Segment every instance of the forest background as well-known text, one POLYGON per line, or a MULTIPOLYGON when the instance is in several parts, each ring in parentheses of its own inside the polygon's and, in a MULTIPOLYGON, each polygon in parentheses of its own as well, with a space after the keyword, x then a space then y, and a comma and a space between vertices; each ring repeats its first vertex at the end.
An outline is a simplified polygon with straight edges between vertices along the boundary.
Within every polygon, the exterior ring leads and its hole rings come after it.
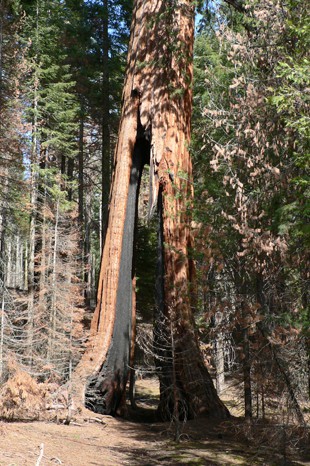
MULTIPOLYGON (((194 102, 191 151, 194 173, 193 233, 196 245, 192 253, 197 269, 197 299, 195 317, 202 349, 215 376, 218 393, 223 390, 225 377, 243 386, 245 416, 268 417, 272 415, 289 423, 293 418, 305 426, 310 391, 309 292, 309 62, 310 26, 304 1, 250 0, 243 3, 232 1, 213 3, 196 2, 200 20, 196 29, 194 57, 194 102)), ((15 374, 16 364, 38 381, 61 384, 70 379, 87 341, 89 324, 95 303, 100 258, 104 237, 125 67, 132 5, 130 1, 112 1, 0 0, 0 200, 0 276, 1 298, 0 339, 0 376, 2 384, 15 374)), ((147 193, 142 180, 136 253, 138 332, 143 342, 153 317, 156 258, 156 221, 147 219, 147 193)), ((146 371, 155 371, 152 361, 146 371)))

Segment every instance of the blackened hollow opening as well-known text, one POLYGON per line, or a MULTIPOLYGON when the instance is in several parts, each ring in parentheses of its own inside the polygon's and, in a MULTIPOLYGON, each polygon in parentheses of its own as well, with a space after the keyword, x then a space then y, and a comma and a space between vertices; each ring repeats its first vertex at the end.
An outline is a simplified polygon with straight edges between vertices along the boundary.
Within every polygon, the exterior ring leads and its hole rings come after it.
POLYGON ((126 202, 126 212, 120 264, 119 282, 117 288, 116 315, 111 342, 106 359, 99 372, 90 377, 86 386, 85 403, 86 407, 97 413, 115 415, 120 411, 124 398, 130 363, 130 353, 132 334, 132 279, 134 275, 134 246, 136 235, 139 189, 144 165, 149 163, 150 157, 150 138, 139 123, 136 142, 133 153, 129 187, 126 202))

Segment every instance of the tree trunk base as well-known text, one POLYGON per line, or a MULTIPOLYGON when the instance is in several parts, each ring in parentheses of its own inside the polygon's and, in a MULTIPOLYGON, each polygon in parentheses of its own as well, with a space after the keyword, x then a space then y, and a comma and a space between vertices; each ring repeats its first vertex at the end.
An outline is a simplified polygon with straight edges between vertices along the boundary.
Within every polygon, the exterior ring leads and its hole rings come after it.
POLYGON ((123 415, 126 409, 126 385, 127 379, 123 377, 119 370, 118 370, 111 374, 106 374, 93 377, 90 379, 87 385, 85 397, 85 406, 92 411, 104 415, 123 415))

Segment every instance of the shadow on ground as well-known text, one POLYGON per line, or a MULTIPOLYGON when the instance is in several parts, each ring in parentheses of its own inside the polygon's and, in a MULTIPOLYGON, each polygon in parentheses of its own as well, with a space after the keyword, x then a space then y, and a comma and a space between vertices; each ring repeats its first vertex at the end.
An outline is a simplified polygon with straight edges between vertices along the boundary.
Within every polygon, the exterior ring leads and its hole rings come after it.
POLYGON ((309 450, 305 441, 298 443, 298 439, 289 437, 282 427, 260 422, 253 422, 251 426, 242 418, 232 417, 229 421, 221 422, 207 418, 202 418, 176 424, 159 422, 156 415, 156 408, 158 400, 158 394, 151 388, 145 389, 142 384, 138 389, 136 400, 137 406, 136 410, 129 408, 127 420, 119 420, 119 431, 125 430, 127 435, 136 440, 142 440, 149 445, 149 449, 141 448, 127 449, 126 454, 130 466, 167 465, 212 465, 216 466, 237 465, 299 466, 310 465, 309 450), (180 434, 180 441, 176 442, 176 434, 180 434), (291 448, 294 443, 295 449, 291 448))

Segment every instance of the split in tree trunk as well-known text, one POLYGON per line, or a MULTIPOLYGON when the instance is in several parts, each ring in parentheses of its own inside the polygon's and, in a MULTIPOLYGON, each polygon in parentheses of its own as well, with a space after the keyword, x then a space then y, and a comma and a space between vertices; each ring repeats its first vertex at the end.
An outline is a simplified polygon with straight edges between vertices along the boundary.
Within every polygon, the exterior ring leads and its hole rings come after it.
POLYGON ((193 2, 188 0, 163 0, 153 1, 135 0, 126 77, 123 94, 123 106, 115 157, 115 163, 105 243, 102 258, 98 289, 98 301, 92 324, 92 334, 89 346, 72 378, 73 396, 90 408, 100 413, 114 414, 122 410, 132 351, 132 335, 135 318, 135 309, 133 295, 133 248, 140 178, 144 163, 150 163, 150 213, 158 208, 160 229, 159 242, 158 307, 155 326, 158 367, 161 393, 159 411, 162 418, 167 419, 177 412, 180 418, 191 417, 204 413, 221 418, 226 418, 230 414, 218 397, 211 378, 203 362, 195 331, 192 310, 194 285, 194 266, 188 255, 192 245, 190 229, 190 214, 192 202, 191 162, 188 149, 190 138, 192 62, 194 19, 193 2))

